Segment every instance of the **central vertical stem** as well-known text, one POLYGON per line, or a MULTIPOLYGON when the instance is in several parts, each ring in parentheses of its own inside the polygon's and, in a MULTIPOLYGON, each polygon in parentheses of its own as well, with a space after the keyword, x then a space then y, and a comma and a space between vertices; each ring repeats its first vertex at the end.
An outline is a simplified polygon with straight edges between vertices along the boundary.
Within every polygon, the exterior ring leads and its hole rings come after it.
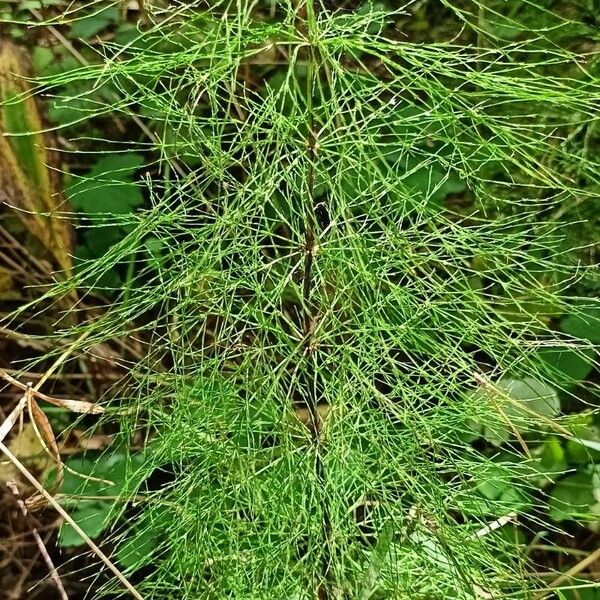
POLYGON ((318 147, 313 102, 315 87, 318 82, 319 70, 315 45, 317 22, 313 0, 307 0, 306 7, 307 32, 309 44, 309 58, 307 72, 306 99, 308 132, 306 141, 307 153, 307 170, 306 201, 304 205, 305 232, 304 237, 304 271, 302 284, 304 349, 306 364, 306 400, 311 422, 312 439, 315 456, 315 474, 321 494, 322 533, 323 547, 319 581, 315 587, 316 596, 322 600, 329 598, 330 538, 330 521, 325 488, 325 476, 323 459, 324 449, 320 435, 320 419, 318 411, 319 397, 318 382, 318 354, 315 333, 318 309, 313 298, 315 279, 314 273, 316 256, 318 248, 318 238, 317 233, 318 221, 315 208, 315 187, 317 151, 318 147))
POLYGON ((307 402, 313 423, 313 440, 318 444, 318 414, 317 409, 318 399, 316 387, 316 363, 315 322, 317 314, 317 310, 312 297, 314 263, 317 243, 316 238, 317 221, 315 209, 315 165, 317 148, 316 141, 313 99, 315 84, 315 79, 318 75, 318 70, 313 42, 315 23, 314 7, 311 0, 307 0, 306 9, 306 17, 308 26, 309 56, 307 71, 306 98, 308 131, 306 140, 307 156, 306 202, 304 202, 304 219, 305 223, 304 248, 304 267, 302 291, 303 297, 303 306, 304 352, 311 367, 309 375, 309 386, 307 402))

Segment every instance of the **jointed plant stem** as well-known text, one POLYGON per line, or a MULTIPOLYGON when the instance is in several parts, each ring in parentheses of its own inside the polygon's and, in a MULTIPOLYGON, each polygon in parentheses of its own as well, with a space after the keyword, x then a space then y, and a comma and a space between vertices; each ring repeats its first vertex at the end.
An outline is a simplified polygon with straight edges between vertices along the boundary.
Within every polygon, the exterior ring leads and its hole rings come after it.
POLYGON ((331 559, 330 530, 331 529, 325 479, 324 456, 326 450, 321 433, 322 426, 318 406, 321 399, 318 384, 319 360, 318 342, 315 335, 317 317, 319 309, 313 298, 317 284, 315 273, 315 262, 318 251, 318 222, 315 203, 316 168, 318 145, 313 100, 315 88, 319 81, 319 61, 316 43, 317 23, 314 0, 307 0, 306 5, 307 34, 309 43, 306 85, 307 137, 306 141, 307 153, 306 197, 304 204, 304 263, 302 289, 304 332, 303 348, 306 368, 305 377, 306 402, 310 417, 310 423, 315 459, 315 474, 320 491, 323 540, 321 579, 316 585, 316 593, 319 598, 326 599, 329 595, 329 571, 331 559))

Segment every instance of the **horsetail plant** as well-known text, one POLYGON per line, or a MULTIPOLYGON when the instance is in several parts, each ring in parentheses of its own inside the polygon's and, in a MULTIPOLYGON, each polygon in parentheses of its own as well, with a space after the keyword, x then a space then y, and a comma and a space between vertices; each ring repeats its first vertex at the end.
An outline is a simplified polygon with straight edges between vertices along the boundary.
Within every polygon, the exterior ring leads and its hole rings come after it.
MULTIPOLYGON (((565 312, 588 324, 598 307, 577 297, 589 278, 580 243, 566 219, 571 205, 590 206, 598 194, 598 162, 582 140, 598 123, 600 100, 597 63, 587 49, 563 43, 562 33, 581 25, 574 16, 543 3, 458 0, 419 2, 334 2, 327 0, 195 0, 162 5, 146 2, 137 29, 100 45, 101 61, 39 79, 39 91, 76 110, 69 126, 111 113, 141 121, 145 132, 115 153, 107 139, 98 141, 110 166, 90 177, 74 176, 68 188, 73 208, 84 211, 89 232, 119 226, 124 234, 100 257, 79 262, 74 274, 45 293, 41 306, 73 292, 105 295, 111 301, 91 318, 85 311, 57 332, 86 352, 115 337, 134 336, 144 346, 144 357, 127 365, 129 374, 104 414, 117 422, 123 443, 143 436, 122 495, 145 500, 116 505, 110 516, 115 561, 144 598, 217 599, 531 598, 542 583, 534 577, 516 527, 535 532, 551 526, 535 478, 548 477, 531 446, 548 434, 579 443, 564 407, 574 379, 553 357, 594 365, 593 343, 556 326, 565 312), (416 36, 410 22, 423 4, 448 22, 435 41, 416 36), (112 210, 111 195, 143 161, 146 176, 127 179, 125 195, 143 193, 144 205, 135 211, 112 210), (478 493, 490 470, 511 489, 497 497, 478 493), (109 273, 128 273, 112 285, 109 273), (512 5, 528 11, 523 21, 512 5)), ((118 581, 106 580, 100 593, 118 597, 118 581)))

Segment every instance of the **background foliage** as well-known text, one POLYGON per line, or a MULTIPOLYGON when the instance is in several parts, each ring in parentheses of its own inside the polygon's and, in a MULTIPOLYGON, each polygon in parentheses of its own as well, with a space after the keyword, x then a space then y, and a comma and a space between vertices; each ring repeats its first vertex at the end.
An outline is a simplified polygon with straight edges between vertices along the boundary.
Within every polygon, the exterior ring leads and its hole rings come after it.
MULTIPOLYGON (((563 598, 594 598, 598 591, 583 568, 571 579, 559 575, 596 551, 600 497, 597 347, 600 328, 596 264, 598 169, 598 6, 584 3, 504 1, 314 2, 224 2, 138 5, 134 15, 106 2, 80 7, 14 5, 7 9, 5 29, 31 50, 35 84, 48 127, 70 153, 61 166, 70 219, 78 225, 75 245, 65 233, 45 243, 35 251, 64 270, 50 290, 34 290, 5 323, 27 333, 42 310, 47 317, 32 333, 72 344, 75 352, 65 371, 84 370, 86 356, 98 358, 121 379, 105 396, 107 419, 82 424, 111 435, 112 443, 66 460, 67 471, 60 492, 89 537, 104 539, 117 565, 147 598, 531 598, 550 583, 563 598), (38 14, 41 24, 34 34, 22 26, 38 14)), ((2 130, 13 134, 41 129, 24 84, 16 93, 4 94, 4 115, 22 111, 28 126, 18 129, 3 115, 2 130)), ((100 573, 92 583, 93 595, 119 595, 118 583, 100 573)), ((67 524, 57 538, 63 548, 80 548, 84 540, 67 524)), ((23 181, 32 148, 12 159, 14 180, 23 181)), ((38 358, 26 357, 27 369, 44 364, 62 351, 50 348, 38 358)), ((26 139, 6 137, 15 156, 26 139)), ((70 418, 55 427, 82 428, 70 418)))

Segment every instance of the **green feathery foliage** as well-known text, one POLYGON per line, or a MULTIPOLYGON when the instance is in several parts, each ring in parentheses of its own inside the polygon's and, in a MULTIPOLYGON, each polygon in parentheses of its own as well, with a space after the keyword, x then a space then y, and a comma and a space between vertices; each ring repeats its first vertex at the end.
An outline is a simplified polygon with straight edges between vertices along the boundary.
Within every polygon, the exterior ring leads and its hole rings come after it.
MULTIPOLYGON (((162 7, 151 5, 129 39, 103 43, 103 62, 41 79, 40 90, 55 94, 76 81, 76 122, 110 112, 140 116, 150 136, 130 147, 152 164, 153 175, 138 181, 147 203, 137 212, 108 216, 100 204, 86 211, 89 227, 121 226, 124 235, 100 258, 80 263, 77 273, 48 292, 39 307, 76 289, 98 292, 110 270, 131 267, 124 291, 103 289, 112 300, 93 318, 57 331, 84 351, 115 337, 135 334, 147 347, 147 357, 135 364, 108 412, 119 424, 124 442, 143 431, 144 449, 137 455, 124 496, 144 496, 113 529, 116 561, 145 598, 210 599, 530 598, 540 583, 528 574, 527 558, 511 524, 522 513, 530 530, 550 527, 534 478, 549 477, 528 447, 547 433, 579 443, 558 400, 568 392, 573 376, 547 359, 560 351, 581 365, 593 364, 592 342, 556 330, 556 317, 568 310, 585 324, 597 314, 597 304, 577 300, 587 267, 579 262, 577 232, 563 222, 571 204, 588 206, 597 196, 600 172, 592 154, 576 143, 599 119, 600 88, 593 56, 562 43, 562 31, 581 25, 546 2, 527 3, 529 22, 522 23, 499 2, 432 1, 449 20, 447 40, 414 41, 402 29, 410 20, 411 3, 337 3, 324 0, 199 0, 162 7), (491 469, 496 481, 512 482, 509 494, 476 494, 491 469), (503 450, 498 461, 482 450, 490 444, 503 450)), ((118 168, 97 175, 108 204, 112 187, 124 185, 118 168)), ((119 594, 116 582, 104 585, 106 594, 119 594)), ((77 207, 77 179, 69 192, 77 207)))

